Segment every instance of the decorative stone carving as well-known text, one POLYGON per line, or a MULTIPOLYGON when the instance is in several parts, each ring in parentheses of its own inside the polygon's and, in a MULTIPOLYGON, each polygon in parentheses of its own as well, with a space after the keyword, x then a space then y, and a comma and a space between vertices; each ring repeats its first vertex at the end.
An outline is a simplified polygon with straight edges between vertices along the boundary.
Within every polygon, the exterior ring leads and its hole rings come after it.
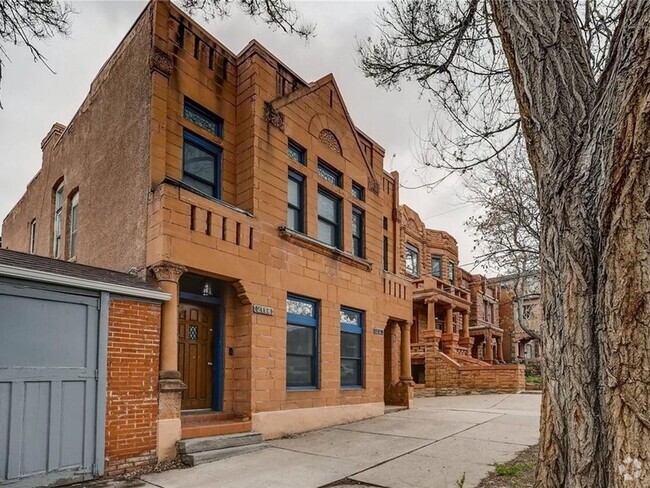
POLYGON ((165 281, 177 283, 181 275, 186 272, 187 269, 183 266, 178 265, 173 263, 163 262, 163 263, 156 265, 151 268, 154 275, 158 281, 165 281))
POLYGON ((330 149, 338 154, 342 154, 342 150, 338 139, 332 131, 328 129, 322 129, 319 135, 319 140, 326 146, 330 149))
POLYGON ((283 113, 274 109, 271 103, 265 101, 264 106, 264 120, 269 124, 281 131, 284 132, 285 128, 285 118, 283 113))
POLYGON ((378 181, 373 179, 371 181, 370 179, 368 186, 369 186, 369 190, 375 194, 378 195, 380 191, 380 185, 378 181))
POLYGON ((150 61, 150 66, 151 70, 157 71, 167 77, 171 75, 173 71, 173 59, 171 55, 165 51, 155 46, 152 53, 150 61))
POLYGON ((401 217, 398 208, 393 208, 392 211, 392 220, 399 223, 401 221, 401 217))

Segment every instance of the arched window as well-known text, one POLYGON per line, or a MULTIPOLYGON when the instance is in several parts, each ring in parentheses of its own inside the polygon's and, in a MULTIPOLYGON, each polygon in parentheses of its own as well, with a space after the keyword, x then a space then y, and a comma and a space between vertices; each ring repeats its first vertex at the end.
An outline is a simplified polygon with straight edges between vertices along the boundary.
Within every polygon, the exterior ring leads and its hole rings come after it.
POLYGON ((64 194, 63 196, 64 188, 64 183, 63 181, 56 187, 54 197, 53 235, 53 258, 61 258, 62 240, 62 228, 63 210, 64 194))
POLYGON ((74 259, 77 255, 77 246, 78 224, 78 215, 79 195, 79 191, 75 192, 70 201, 69 218, 69 259, 74 259))
POLYGON ((29 250, 30 254, 35 254, 36 244, 36 219, 33 219, 30 223, 30 233, 29 250))

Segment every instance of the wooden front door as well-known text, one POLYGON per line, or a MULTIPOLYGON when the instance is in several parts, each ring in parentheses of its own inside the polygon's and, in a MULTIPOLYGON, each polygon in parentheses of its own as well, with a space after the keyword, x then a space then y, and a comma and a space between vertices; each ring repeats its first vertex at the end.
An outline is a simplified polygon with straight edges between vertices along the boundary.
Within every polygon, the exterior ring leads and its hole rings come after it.
POLYGON ((214 327, 215 321, 214 310, 210 307, 181 303, 179 309, 178 361, 182 380, 187 386, 182 396, 182 409, 199 409, 212 408, 212 387, 213 375, 214 327))

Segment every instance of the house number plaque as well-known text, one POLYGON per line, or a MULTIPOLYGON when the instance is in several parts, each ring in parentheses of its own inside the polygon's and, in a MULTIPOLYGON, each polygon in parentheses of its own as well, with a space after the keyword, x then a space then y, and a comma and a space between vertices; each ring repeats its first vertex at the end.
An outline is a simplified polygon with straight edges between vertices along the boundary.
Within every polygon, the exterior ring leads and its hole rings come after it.
POLYGON ((374 328, 373 331, 374 335, 384 336, 384 332, 383 329, 379 328, 374 328))
POLYGON ((272 316, 274 312, 274 310, 272 307, 259 305, 253 305, 253 313, 272 316))

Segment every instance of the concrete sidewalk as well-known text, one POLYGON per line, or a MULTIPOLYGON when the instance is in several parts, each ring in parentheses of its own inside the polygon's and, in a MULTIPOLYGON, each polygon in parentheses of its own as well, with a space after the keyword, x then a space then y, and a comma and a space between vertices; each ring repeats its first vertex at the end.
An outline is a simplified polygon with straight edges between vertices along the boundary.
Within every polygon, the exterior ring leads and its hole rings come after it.
POLYGON ((511 460, 517 452, 538 442, 541 395, 530 394, 508 395, 504 394, 425 398, 416 400, 414 409, 391 413, 381 417, 317 431, 292 438, 270 441, 267 449, 188 469, 167 471, 142 477, 145 485, 167 488, 276 488, 316 488, 345 479, 391 488, 409 487, 436 488, 456 487, 456 481, 465 474, 465 488, 475 486, 493 467, 493 463, 511 460))

